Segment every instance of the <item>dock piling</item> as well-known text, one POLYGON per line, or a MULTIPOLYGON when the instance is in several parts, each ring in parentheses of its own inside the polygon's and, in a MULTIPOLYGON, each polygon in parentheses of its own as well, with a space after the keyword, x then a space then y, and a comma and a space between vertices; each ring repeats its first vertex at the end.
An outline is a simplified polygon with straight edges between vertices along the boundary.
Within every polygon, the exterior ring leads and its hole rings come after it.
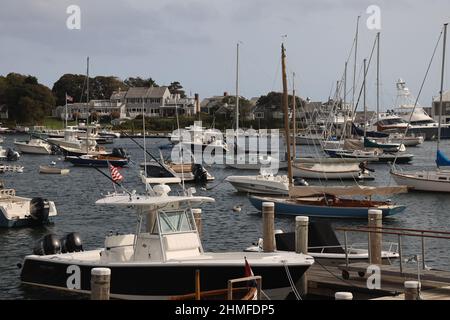
POLYGON ((405 281, 404 283, 405 295, 404 293, 405 300, 419 300, 419 291, 420 283, 417 281, 405 281))
POLYGON ((274 224, 274 202, 263 202, 262 206, 263 224, 263 252, 274 252, 275 250, 274 224))
POLYGON ((109 300, 110 292, 110 288, 111 270, 108 268, 92 268, 91 271, 91 300, 109 300))
MULTIPOLYGON (((381 264, 382 262, 381 254, 382 246, 382 233, 378 233, 370 232, 369 235, 369 262, 372 264, 381 264)), ((368 214, 368 222, 369 228, 377 228, 373 231, 381 231, 382 225, 382 211, 375 209, 369 209, 368 214)))
MULTIPOLYGON (((295 248, 297 253, 308 254, 308 231, 309 217, 305 216, 296 216, 295 221, 295 248)), ((305 272, 296 285, 299 292, 302 296, 307 294, 308 288, 307 276, 305 272)))
POLYGON ((202 220, 201 216, 202 212, 202 209, 198 208, 194 208, 193 210, 192 208, 192 213, 193 213, 197 230, 200 238, 201 238, 202 234, 202 220))

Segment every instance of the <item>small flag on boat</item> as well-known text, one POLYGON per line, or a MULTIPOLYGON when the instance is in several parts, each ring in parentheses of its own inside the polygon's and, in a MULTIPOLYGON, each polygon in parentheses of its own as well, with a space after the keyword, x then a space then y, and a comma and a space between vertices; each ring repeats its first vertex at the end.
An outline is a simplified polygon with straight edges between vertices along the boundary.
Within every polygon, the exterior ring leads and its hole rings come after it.
POLYGON ((120 173, 117 167, 114 167, 114 166, 110 164, 109 167, 110 167, 111 177, 114 182, 119 182, 123 180, 123 176, 120 173))
POLYGON ((67 94, 66 92, 66 100, 72 102, 73 102, 73 97, 72 97, 68 95, 67 94))

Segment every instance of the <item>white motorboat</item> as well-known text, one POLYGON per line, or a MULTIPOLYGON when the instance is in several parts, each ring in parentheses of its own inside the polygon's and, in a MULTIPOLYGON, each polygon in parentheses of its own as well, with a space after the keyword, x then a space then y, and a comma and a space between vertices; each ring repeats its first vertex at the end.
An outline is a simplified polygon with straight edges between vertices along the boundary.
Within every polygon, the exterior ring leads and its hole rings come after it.
POLYGON ((54 202, 39 197, 33 198, 17 197, 14 189, 0 189, 0 227, 15 227, 39 225, 47 224, 51 222, 51 218, 57 215, 57 211, 54 202))
POLYGON ((40 139, 31 139, 28 141, 18 141, 14 142, 16 149, 20 152, 28 154, 42 154, 47 155, 52 153, 52 146, 48 143, 40 139))
POLYGON ((288 195, 289 191, 289 183, 287 175, 273 175, 273 173, 262 170, 259 175, 235 176, 229 176, 224 180, 233 185, 237 191, 241 192, 245 192, 259 194, 269 194, 288 195))
POLYGON ((148 186, 149 194, 119 193, 110 194, 96 202, 96 204, 119 207, 121 213, 133 206, 138 212, 137 234, 109 235, 105 238, 104 248, 83 251, 81 241, 68 241, 64 238, 64 254, 55 235, 49 235, 39 243, 33 255, 25 256, 20 276, 22 283, 42 287, 89 294, 91 269, 95 267, 108 267, 111 271, 110 295, 114 298, 133 299, 167 299, 174 296, 190 294, 195 291, 193 276, 198 269, 202 277, 202 290, 206 291, 222 289, 229 279, 244 276, 245 258, 255 274, 265 279, 261 286, 268 296, 273 298, 274 291, 285 289, 286 296, 290 287, 291 279, 295 284, 315 260, 310 256, 291 252, 275 252, 271 253, 259 252, 250 253, 240 252, 204 252, 191 208, 204 202, 214 202, 212 198, 195 196, 191 194, 180 196, 169 196, 170 188, 166 185, 158 185, 152 188, 148 186))
POLYGON ((287 162, 279 159, 276 155, 264 155, 256 153, 244 153, 237 155, 227 155, 225 158, 225 166, 230 168, 244 170, 260 170, 261 168, 272 169, 283 169, 287 168, 287 162))
MULTIPOLYGON (((325 222, 311 221, 308 227, 308 254, 316 259, 321 261, 326 264, 331 264, 335 261, 342 263, 347 259, 352 262, 356 262, 369 259, 369 251, 367 248, 367 243, 361 244, 357 243, 347 244, 347 248, 340 243, 329 223, 325 222)), ((282 251, 295 251, 295 232, 284 232, 281 230, 275 230, 275 237, 277 250, 282 251)), ((382 259, 390 260, 399 258, 399 251, 398 243, 388 242, 382 244, 383 250, 381 252, 382 259)), ((262 251, 263 245, 263 239, 259 238, 257 242, 243 250, 247 252, 258 252, 262 251)))
POLYGON ((373 179, 368 170, 361 168, 359 163, 352 162, 346 163, 299 163, 297 162, 292 165, 293 173, 293 177, 300 177, 306 179, 336 180, 355 179, 373 179))

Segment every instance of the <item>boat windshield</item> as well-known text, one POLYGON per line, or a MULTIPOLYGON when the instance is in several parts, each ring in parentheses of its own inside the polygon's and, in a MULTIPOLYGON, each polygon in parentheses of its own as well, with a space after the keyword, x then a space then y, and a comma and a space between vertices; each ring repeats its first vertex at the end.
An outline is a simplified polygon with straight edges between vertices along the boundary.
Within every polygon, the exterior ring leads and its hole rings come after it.
POLYGON ((159 211, 159 222, 161 234, 165 234, 195 231, 195 225, 192 214, 189 208, 185 210, 167 211, 159 211))

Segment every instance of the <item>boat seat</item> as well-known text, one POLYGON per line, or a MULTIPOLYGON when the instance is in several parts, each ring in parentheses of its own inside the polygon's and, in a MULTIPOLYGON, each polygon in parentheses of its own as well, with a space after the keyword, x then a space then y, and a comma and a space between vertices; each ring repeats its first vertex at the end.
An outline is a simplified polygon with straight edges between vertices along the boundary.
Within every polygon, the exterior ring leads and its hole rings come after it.
POLYGON ((166 252, 166 257, 168 260, 176 258, 186 257, 193 256, 198 256, 200 253, 200 242, 197 233, 184 233, 182 234, 174 234, 164 235, 163 238, 164 247, 166 252))

